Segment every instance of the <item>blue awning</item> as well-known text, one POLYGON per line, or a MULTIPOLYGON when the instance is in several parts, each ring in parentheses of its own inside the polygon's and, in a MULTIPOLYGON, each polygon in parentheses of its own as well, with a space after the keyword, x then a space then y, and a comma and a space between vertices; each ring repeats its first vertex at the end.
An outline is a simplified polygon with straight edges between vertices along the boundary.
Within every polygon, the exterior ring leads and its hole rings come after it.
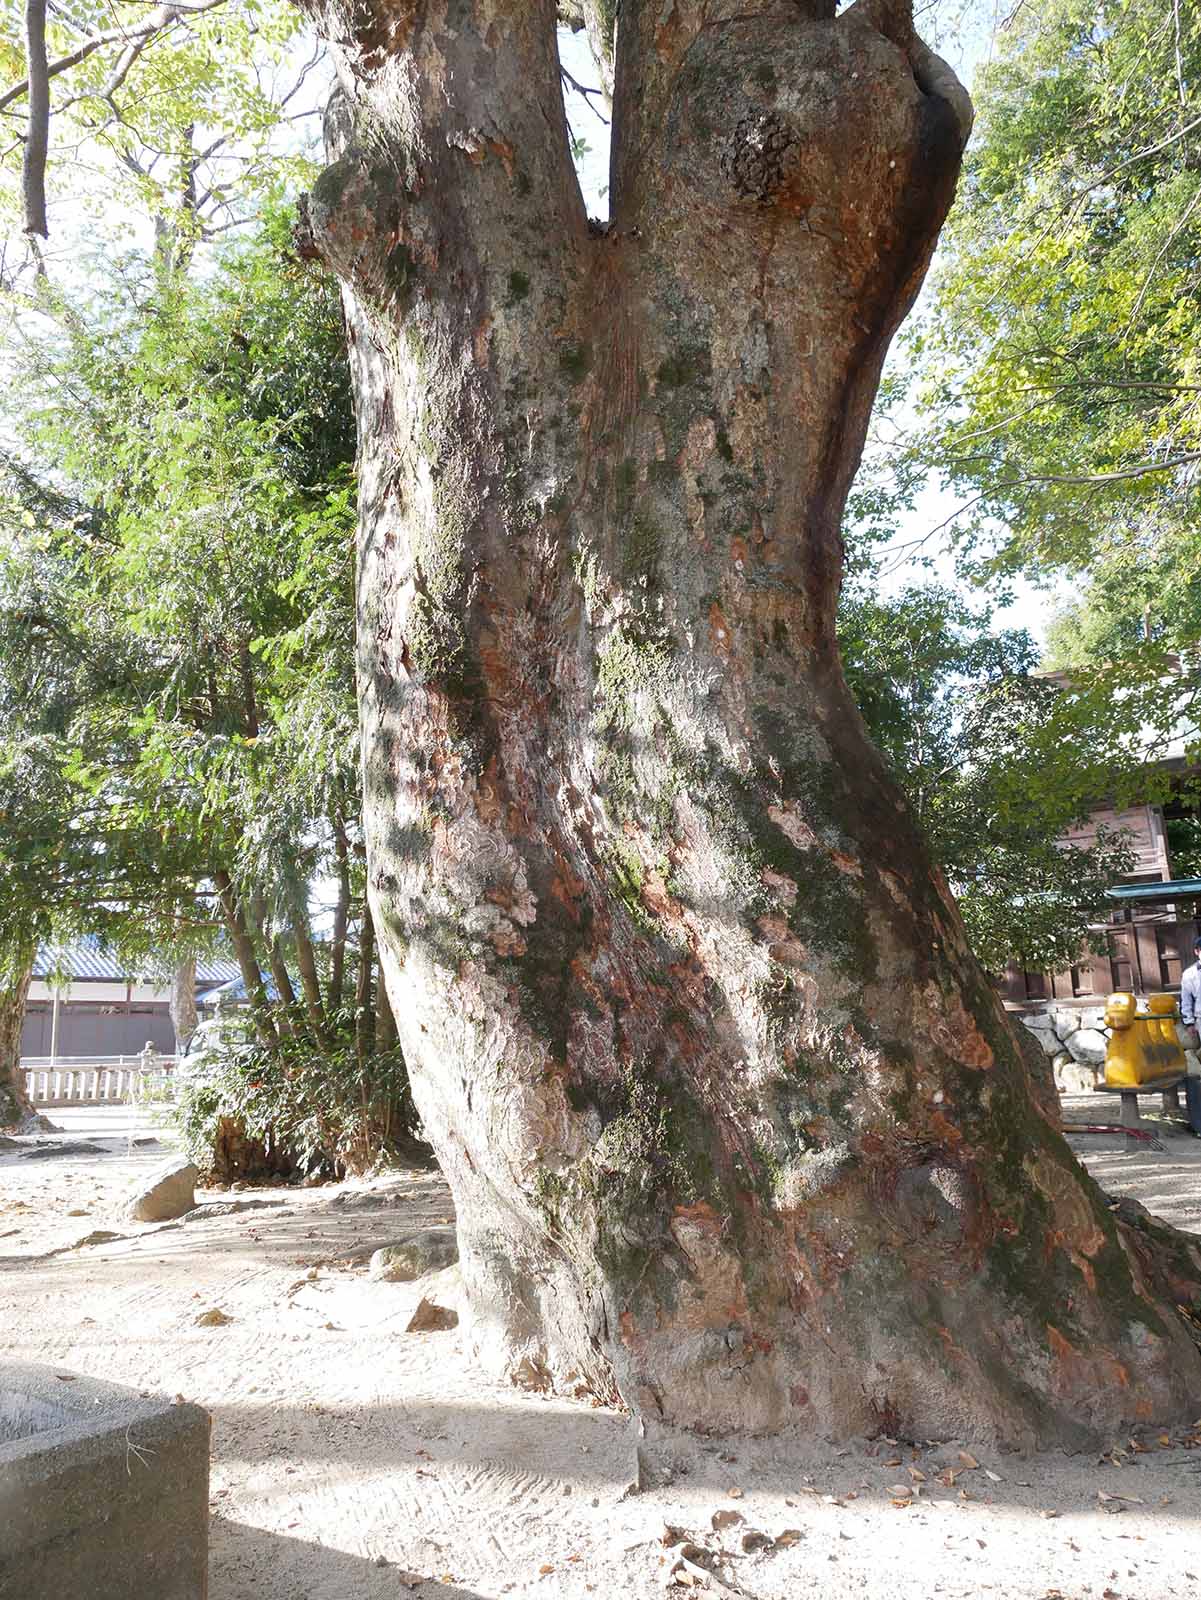
POLYGON ((1165 904, 1180 899, 1201 897, 1201 877, 1181 880, 1170 880, 1146 884, 1114 886, 1106 891, 1106 898, 1120 903, 1165 904))

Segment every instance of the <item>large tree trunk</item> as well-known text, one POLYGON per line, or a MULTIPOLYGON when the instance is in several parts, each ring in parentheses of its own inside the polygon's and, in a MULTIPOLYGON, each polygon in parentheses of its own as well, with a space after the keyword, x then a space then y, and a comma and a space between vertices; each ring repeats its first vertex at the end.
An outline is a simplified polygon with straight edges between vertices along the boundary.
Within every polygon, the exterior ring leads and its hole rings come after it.
POLYGON ((25 1089, 24 1075, 21 1069, 21 1044, 27 997, 32 975, 34 951, 10 961, 0 959, 0 1130, 26 1126, 36 1115, 25 1089))
POLYGON ((312 245, 343 277, 361 436, 360 641, 370 897, 418 1109, 455 1194, 476 1349, 519 1381, 620 1396, 642 1411, 701 1427, 863 1429, 1073 1440, 1098 1427, 1186 1410, 1201 1369, 1183 1322, 1044 1113, 997 998, 969 953, 959 916, 847 694, 834 641, 843 512, 887 343, 915 296, 952 194, 971 109, 951 73, 916 40, 903 3, 861 0, 835 20, 825 0, 622 0, 616 50, 612 224, 589 226, 570 165, 550 0, 337 0, 328 14, 344 88, 327 121, 336 159, 308 200, 312 245))

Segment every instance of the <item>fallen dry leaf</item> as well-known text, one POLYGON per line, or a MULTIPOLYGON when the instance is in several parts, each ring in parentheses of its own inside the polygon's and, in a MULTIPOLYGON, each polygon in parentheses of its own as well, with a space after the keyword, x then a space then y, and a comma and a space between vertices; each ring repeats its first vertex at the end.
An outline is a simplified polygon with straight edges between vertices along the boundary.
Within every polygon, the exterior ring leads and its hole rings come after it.
POLYGON ((234 1319, 218 1307, 214 1307, 196 1317, 195 1325, 205 1327, 213 1327, 226 1326, 234 1319))
POLYGON ((958 1452, 958 1459, 966 1469, 974 1469, 978 1468, 980 1464, 976 1458, 969 1452, 962 1450, 958 1452))
POLYGON ((740 1487, 734 1486, 729 1489, 728 1493, 731 1498, 740 1498, 744 1497, 744 1490, 740 1487))
POLYGON ((451 1308, 443 1307, 423 1296, 405 1329, 405 1333, 422 1333, 448 1331, 457 1327, 459 1319, 456 1311, 451 1308))
POLYGON ((800 1542, 804 1537, 803 1530, 790 1528, 782 1531, 775 1539, 776 1548, 789 1548, 800 1542))
POLYGON ((730 1509, 718 1509, 711 1516, 711 1526, 716 1531, 722 1531, 743 1522, 744 1518, 740 1512, 730 1509))
POLYGON ((911 1479, 916 1482, 923 1482, 927 1481, 925 1473, 915 1466, 910 1465, 907 1470, 911 1479))

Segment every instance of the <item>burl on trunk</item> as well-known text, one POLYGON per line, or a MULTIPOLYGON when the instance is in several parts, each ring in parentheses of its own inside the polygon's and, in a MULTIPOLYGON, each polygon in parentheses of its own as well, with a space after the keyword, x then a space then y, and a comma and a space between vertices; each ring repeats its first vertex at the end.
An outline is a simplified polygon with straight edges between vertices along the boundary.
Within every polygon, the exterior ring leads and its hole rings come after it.
POLYGON ((336 0, 323 13, 342 81, 326 124, 333 160, 307 201, 308 243, 343 279, 361 438, 360 660, 371 898, 417 1103, 455 1196, 476 1349, 519 1381, 613 1397, 667 1420, 711 1428, 889 1429, 1069 1441, 1120 1422, 1177 1414, 1201 1382, 1201 1361, 1173 1299, 1190 1304, 1201 1256, 1183 1245, 1170 1285, 1146 1237, 1128 1238, 1068 1151, 995 996, 969 953, 957 912, 847 694, 834 640, 842 513, 888 342, 916 295, 953 192, 971 106, 949 69, 918 41, 905 0, 859 0, 837 18, 827 0, 586 0, 593 35, 614 52, 612 222, 590 224, 571 168, 551 0, 336 0))

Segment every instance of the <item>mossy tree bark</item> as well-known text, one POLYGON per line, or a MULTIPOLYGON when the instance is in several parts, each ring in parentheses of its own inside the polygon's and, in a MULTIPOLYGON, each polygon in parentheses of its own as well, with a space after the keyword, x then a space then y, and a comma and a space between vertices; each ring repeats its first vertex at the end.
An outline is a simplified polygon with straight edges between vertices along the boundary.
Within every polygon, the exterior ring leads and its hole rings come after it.
MULTIPOLYGON (((550 0, 335 0, 323 13, 343 85, 326 122, 334 159, 307 202, 309 245, 343 278, 361 437, 360 657, 371 903, 415 1096, 455 1195, 476 1350, 519 1381, 614 1396, 658 1417, 713 1428, 897 1429, 1061 1440, 1187 1407, 1201 1368, 1170 1289, 1132 1248, 1058 1133, 997 1000, 969 953, 959 917, 846 693, 834 637, 842 513, 888 342, 915 297, 953 191, 971 108, 949 70, 917 41, 905 0, 860 0, 835 19, 830 0, 622 0, 614 48, 613 222, 589 225, 569 160, 550 0)), ((612 39, 612 4, 594 0, 593 34, 612 39)))
POLYGON ((20 1067, 22 1031, 35 951, 20 951, 0 960, 0 1130, 21 1126, 35 1114, 25 1089, 24 1077, 20 1067))

